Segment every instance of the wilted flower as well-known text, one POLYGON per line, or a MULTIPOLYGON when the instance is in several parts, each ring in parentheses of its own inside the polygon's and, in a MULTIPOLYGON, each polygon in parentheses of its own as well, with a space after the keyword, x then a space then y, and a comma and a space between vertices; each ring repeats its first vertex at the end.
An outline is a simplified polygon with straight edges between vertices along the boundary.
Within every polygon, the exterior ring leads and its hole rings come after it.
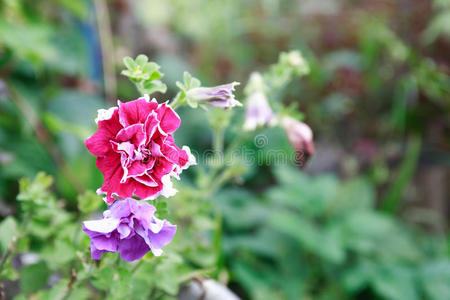
POLYGON ((258 127, 268 124, 270 125, 274 123, 275 119, 271 108, 268 103, 266 96, 263 92, 256 92, 251 94, 247 99, 246 106, 246 112, 244 126, 244 130, 254 130, 258 127))
POLYGON ((207 103, 215 107, 227 109, 236 106, 243 106, 240 102, 235 99, 233 92, 235 86, 241 84, 238 82, 233 82, 231 83, 217 86, 213 87, 198 87, 188 90, 186 94, 186 97, 189 104, 194 107, 202 103, 207 103))
POLYGON ((125 198, 135 195, 142 199, 153 199, 160 195, 167 197, 173 196, 176 192, 171 183, 171 176, 178 177, 182 170, 188 168, 191 164, 195 164, 195 158, 190 153, 190 149, 185 145, 181 150, 175 145, 172 133, 177 130, 181 122, 179 117, 173 109, 165 103, 159 104, 154 100, 150 101, 147 96, 136 100, 125 103, 118 101, 118 107, 113 107, 107 110, 100 110, 96 121, 98 125, 98 131, 85 142, 88 150, 98 158, 96 164, 104 176, 104 182, 97 192, 107 194, 105 201, 109 203, 114 201, 112 194, 125 198))
POLYGON ((116 201, 108 210, 103 213, 104 218, 100 220, 83 221, 83 229, 91 239, 91 258, 97 260, 101 259, 103 253, 108 252, 120 252, 120 257, 126 261, 130 262, 141 258, 150 250, 155 256, 159 256, 163 253, 162 248, 170 243, 178 228, 167 221, 158 219, 154 215, 156 208, 148 203, 130 198, 120 201, 116 201))
POLYGON ((284 129, 291 144, 297 154, 302 155, 301 159, 306 160, 310 156, 314 154, 315 150, 313 139, 313 133, 311 129, 308 125, 291 117, 285 116, 281 120, 281 124, 284 129))

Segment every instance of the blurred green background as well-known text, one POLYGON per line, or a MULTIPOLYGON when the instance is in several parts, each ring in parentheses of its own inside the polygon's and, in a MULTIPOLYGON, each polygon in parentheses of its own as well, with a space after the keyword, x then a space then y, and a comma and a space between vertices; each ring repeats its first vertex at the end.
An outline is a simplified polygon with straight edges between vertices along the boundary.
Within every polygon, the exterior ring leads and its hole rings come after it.
MULTIPOLYGON (((161 101, 176 94, 176 84, 186 69, 208 86, 237 80, 245 84, 252 70, 262 71, 277 60, 279 52, 299 48, 311 64, 311 74, 289 84, 278 98, 287 105, 295 102, 314 132, 316 153, 301 172, 294 166, 267 163, 250 166, 243 180, 229 185, 210 199, 221 211, 222 237, 220 267, 227 271, 224 281, 243 299, 450 299, 450 270, 448 228, 450 170, 450 0, 444 0, 246 0, 139 0, 78 0, 0 0, 0 218, 17 214, 18 179, 44 171, 55 176, 55 195, 67 200, 68 209, 76 210, 76 196, 88 189, 95 190, 102 184, 102 176, 95 166, 95 158, 88 153, 82 141, 96 130, 94 120, 98 108, 115 105, 117 99, 129 100, 138 97, 137 91, 121 74, 123 56, 144 53, 160 65, 169 89, 161 101)), ((176 134, 177 145, 188 145, 198 153, 211 148, 211 132, 197 112, 184 108, 179 111, 184 124, 176 134)), ((278 128, 264 130, 269 144, 262 151, 279 150, 292 152, 283 131, 278 128)), ((246 148, 260 150, 249 140, 246 148)), ((237 98, 243 97, 242 89, 238 89, 237 98)))

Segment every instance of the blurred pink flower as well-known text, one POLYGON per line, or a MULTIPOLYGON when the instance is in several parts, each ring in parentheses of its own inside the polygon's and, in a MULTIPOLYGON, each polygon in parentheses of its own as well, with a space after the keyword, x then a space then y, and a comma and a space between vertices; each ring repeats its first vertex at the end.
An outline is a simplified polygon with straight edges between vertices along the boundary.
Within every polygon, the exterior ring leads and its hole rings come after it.
POLYGON ((315 150, 313 139, 313 133, 311 129, 308 125, 293 118, 288 116, 284 116, 281 120, 281 124, 284 129, 286 133, 290 143, 301 160, 300 163, 304 163, 310 156, 314 154, 315 150))
POLYGON ((271 108, 264 93, 262 92, 254 92, 248 96, 247 101, 245 106, 246 110, 245 121, 243 126, 244 130, 250 131, 254 130, 258 127, 266 125, 272 125, 275 120, 272 109, 271 108))
POLYGON ((167 197, 173 196, 176 192, 172 185, 171 176, 178 177, 182 170, 188 168, 191 164, 195 164, 195 158, 191 155, 189 147, 185 146, 181 149, 175 145, 172 133, 177 130, 181 122, 179 117, 173 109, 165 103, 159 105, 154 99, 150 101, 147 96, 136 100, 124 103, 118 101, 118 107, 113 107, 107 110, 100 109, 96 121, 98 125, 98 131, 85 141, 88 150, 97 157, 96 165, 104 175, 104 184, 96 191, 100 194, 106 193, 105 202, 110 203, 114 201, 113 195, 126 198, 134 195, 142 199, 154 199, 160 195, 167 197))

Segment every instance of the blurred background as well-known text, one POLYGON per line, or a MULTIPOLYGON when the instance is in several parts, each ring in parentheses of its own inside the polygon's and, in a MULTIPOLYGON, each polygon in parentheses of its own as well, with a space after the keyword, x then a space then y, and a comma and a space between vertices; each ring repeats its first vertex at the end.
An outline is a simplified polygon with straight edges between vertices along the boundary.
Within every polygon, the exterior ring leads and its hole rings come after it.
MULTIPOLYGON (((279 52, 299 48, 311 64, 311 74, 289 84, 279 98, 286 105, 296 103, 314 132, 316 152, 301 172, 294 166, 267 164, 249 166, 243 179, 228 186, 211 200, 219 207, 223 224, 220 267, 227 272, 216 275, 243 299, 450 299, 450 270, 448 228, 450 176, 450 0, 190 0, 139 0, 78 0, 0 0, 0 218, 17 214, 18 179, 43 171, 54 176, 56 195, 67 200, 66 208, 76 210, 76 196, 87 189, 95 190, 102 184, 102 176, 95 166, 95 158, 88 153, 82 141, 95 131, 96 109, 115 105, 116 99, 135 99, 139 93, 121 73, 123 56, 144 53, 161 66, 169 93, 155 96, 168 99, 177 93, 175 83, 186 69, 208 86, 238 80, 244 84, 253 70, 263 71, 277 61, 279 52)), ((188 145, 199 153, 211 147, 211 130, 204 128, 205 120, 189 109, 180 109, 183 125, 176 135, 177 145, 188 145)), ((268 143, 263 151, 277 150, 292 151, 282 128, 264 130, 268 143)), ((241 87, 236 97, 245 101, 241 87)), ((250 141, 246 148, 259 149, 250 141)))

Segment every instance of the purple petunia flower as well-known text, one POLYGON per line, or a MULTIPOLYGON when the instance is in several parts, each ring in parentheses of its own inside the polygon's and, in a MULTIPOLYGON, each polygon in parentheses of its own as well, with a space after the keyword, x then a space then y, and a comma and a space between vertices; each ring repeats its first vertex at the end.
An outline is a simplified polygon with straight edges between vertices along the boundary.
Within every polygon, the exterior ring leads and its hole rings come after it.
POLYGON ((196 107, 197 103, 201 103, 206 102, 212 106, 225 109, 234 107, 235 106, 243 106, 240 102, 235 99, 233 92, 235 86, 240 84, 237 82, 233 82, 231 83, 225 84, 213 87, 200 87, 194 88, 188 91, 186 95, 187 96, 187 100, 190 105, 196 107))
POLYGON ((83 229, 91 239, 91 258, 97 260, 101 258, 103 253, 119 251, 122 259, 129 262, 139 259, 151 250, 155 256, 159 256, 163 253, 162 248, 170 243, 176 231, 177 227, 165 220, 160 220, 154 216, 156 208, 148 203, 130 198, 124 200, 116 201, 108 210, 103 213, 104 218, 100 220, 83 221, 83 229))

